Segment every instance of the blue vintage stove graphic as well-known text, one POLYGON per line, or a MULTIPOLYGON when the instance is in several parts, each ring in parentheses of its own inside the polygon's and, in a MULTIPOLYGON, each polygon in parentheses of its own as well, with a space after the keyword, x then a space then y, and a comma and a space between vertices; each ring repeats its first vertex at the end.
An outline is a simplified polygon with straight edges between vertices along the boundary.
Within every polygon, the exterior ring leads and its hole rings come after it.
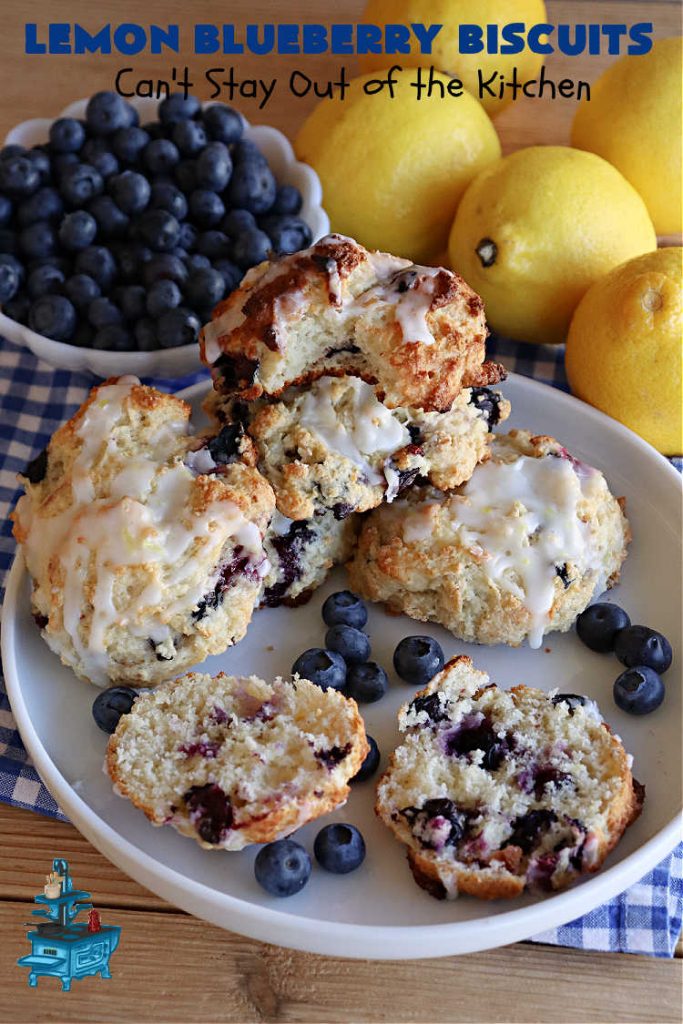
POLYGON ((44 893, 36 896, 35 901, 42 908, 32 911, 33 915, 46 918, 27 934, 32 946, 32 953, 17 960, 19 965, 31 969, 28 980, 30 987, 36 987, 40 975, 60 978, 63 991, 69 991, 72 980, 99 973, 102 978, 110 978, 109 961, 119 942, 121 928, 117 926, 100 925, 98 912, 93 909, 91 903, 81 902, 90 899, 90 893, 73 888, 67 861, 58 857, 53 862, 53 871, 48 877, 44 893), (88 923, 74 923, 74 919, 84 911, 90 911, 88 923))

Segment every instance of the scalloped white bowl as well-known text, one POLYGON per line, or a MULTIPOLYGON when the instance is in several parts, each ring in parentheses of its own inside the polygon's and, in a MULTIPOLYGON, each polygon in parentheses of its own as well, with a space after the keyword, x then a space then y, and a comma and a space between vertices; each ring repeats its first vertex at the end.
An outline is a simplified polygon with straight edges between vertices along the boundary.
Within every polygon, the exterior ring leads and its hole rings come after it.
MULTIPOLYGON (((37 357, 55 368, 73 371, 87 371, 104 378, 123 372, 144 376, 171 378, 185 375, 201 368, 197 344, 149 352, 111 352, 79 347, 50 339, 0 313, 0 334, 16 344, 25 346, 37 357)), ((252 126, 243 118, 245 126, 244 137, 256 143, 267 159, 279 183, 293 185, 299 189, 303 198, 301 215, 310 227, 315 241, 329 232, 329 219, 322 206, 322 189, 316 172, 309 166, 296 160, 292 146, 282 132, 270 126, 252 126)), ((6 136, 5 144, 18 144, 28 147, 47 141, 50 127, 55 119, 40 118, 25 121, 11 129, 6 136)), ((154 119, 158 103, 156 99, 134 98, 129 101, 138 110, 142 122, 154 119)), ((58 116, 83 118, 88 100, 83 98, 68 105, 58 116)))

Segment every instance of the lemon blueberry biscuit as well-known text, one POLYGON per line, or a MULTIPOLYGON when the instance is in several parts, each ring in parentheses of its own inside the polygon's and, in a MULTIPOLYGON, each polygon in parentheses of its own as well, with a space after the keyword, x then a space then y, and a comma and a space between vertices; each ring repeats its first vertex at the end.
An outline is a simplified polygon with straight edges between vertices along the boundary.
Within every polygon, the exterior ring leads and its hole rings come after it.
POLYGON ((524 890, 550 891, 564 888, 582 874, 596 871, 641 810, 644 791, 631 774, 631 761, 618 738, 611 733, 594 703, 578 695, 549 693, 519 685, 506 692, 490 682, 487 674, 475 670, 469 657, 454 658, 398 715, 403 738, 377 788, 376 812, 405 846, 415 881, 437 898, 454 898, 461 892, 488 899, 514 897, 524 890))
POLYGON ((246 274, 239 288, 216 307, 212 321, 199 333, 202 358, 211 369, 216 389, 251 401, 263 395, 278 396, 291 384, 306 383, 325 373, 357 375, 374 386, 388 407, 410 406, 445 412, 463 386, 484 386, 498 382, 503 370, 494 364, 484 364, 486 329, 482 301, 459 276, 443 268, 415 266, 409 261, 378 252, 370 252, 350 238, 331 234, 308 249, 256 266, 246 274))
POLYGON ((464 389, 457 395, 449 411, 440 413, 411 408, 390 409, 377 399, 373 388, 357 377, 322 377, 305 388, 289 388, 278 401, 243 403, 228 399, 222 403, 215 391, 205 404, 208 413, 224 423, 236 415, 242 417, 258 451, 258 465, 275 490, 277 506, 282 514, 297 521, 331 509, 338 518, 372 509, 384 500, 391 501, 418 480, 449 490, 470 478, 476 465, 488 457, 489 428, 509 416, 510 405, 499 392, 486 388, 464 389))
POLYGON ((531 646, 538 647, 545 632, 567 630, 592 599, 617 580, 631 534, 620 504, 611 494, 601 472, 574 459, 556 440, 519 431, 493 437, 490 460, 476 468, 469 482, 448 495, 431 488, 408 492, 407 498, 374 510, 364 522, 355 554, 349 568, 352 585, 365 597, 385 604, 390 611, 403 612, 418 620, 439 622, 466 642, 519 644, 527 637, 531 646))
POLYGON ((310 820, 344 803, 349 793, 348 781, 357 773, 369 749, 356 703, 333 690, 325 690, 302 678, 286 681, 278 677, 272 684, 255 677, 237 678, 221 674, 216 677, 191 673, 139 696, 129 714, 122 716, 108 746, 106 765, 116 790, 140 808, 155 825, 169 824, 206 848, 238 850, 251 843, 266 843, 287 835, 310 820))
POLYGON ((111 681, 156 683, 189 668, 209 654, 219 653, 244 635, 268 567, 263 538, 274 508, 273 491, 258 471, 241 459, 251 451, 224 429, 214 437, 196 438, 189 434, 189 405, 124 376, 95 388, 86 403, 54 435, 44 453, 28 468, 23 480, 26 491, 14 513, 14 533, 21 546, 33 582, 32 603, 34 615, 48 644, 80 677, 102 686, 111 681))

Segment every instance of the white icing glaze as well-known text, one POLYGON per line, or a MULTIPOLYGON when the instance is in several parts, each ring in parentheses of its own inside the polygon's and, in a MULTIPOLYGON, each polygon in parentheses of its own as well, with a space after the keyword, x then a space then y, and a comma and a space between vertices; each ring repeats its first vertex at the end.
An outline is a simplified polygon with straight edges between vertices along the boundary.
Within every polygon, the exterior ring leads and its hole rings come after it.
POLYGON ((277 536, 283 536, 288 533, 293 521, 276 510, 273 515, 269 527, 269 532, 277 536))
POLYGON ((194 451, 188 452, 185 457, 184 461, 189 470, 196 475, 203 475, 212 472, 217 466, 207 446, 194 451))
POLYGON ((398 494, 400 483, 400 476, 399 472, 387 463, 384 467, 384 474, 387 484, 387 488, 385 494, 385 499, 387 503, 392 503, 398 494))
POLYGON ((384 477, 368 463, 368 456, 389 454, 410 443, 410 432, 376 397, 373 388, 357 378, 347 378, 347 385, 349 389, 344 398, 348 427, 341 421, 333 400, 334 379, 324 378, 314 384, 304 397, 300 413, 300 423, 319 437, 327 447, 345 456, 361 468, 369 483, 375 485, 381 483, 384 477), (351 405, 349 409, 349 392, 351 397, 351 405))
POLYGON ((511 463, 490 462, 478 467, 472 478, 452 501, 453 525, 463 545, 482 553, 482 566, 489 577, 498 587, 511 593, 525 605, 531 616, 529 643, 534 649, 540 646, 553 601, 557 565, 572 561, 581 573, 589 566, 591 555, 591 536, 589 527, 578 518, 578 504, 582 498, 582 482, 569 461, 561 458, 521 456, 511 463))
POLYGON ((405 343, 433 344, 434 338, 426 320, 433 300, 437 276, 442 270, 437 267, 424 267, 414 265, 412 269, 413 277, 406 272, 398 280, 394 277, 364 293, 358 301, 359 308, 369 307, 379 302, 394 306, 394 316, 400 327, 405 343), (403 290, 399 290, 399 281, 408 286, 403 290))

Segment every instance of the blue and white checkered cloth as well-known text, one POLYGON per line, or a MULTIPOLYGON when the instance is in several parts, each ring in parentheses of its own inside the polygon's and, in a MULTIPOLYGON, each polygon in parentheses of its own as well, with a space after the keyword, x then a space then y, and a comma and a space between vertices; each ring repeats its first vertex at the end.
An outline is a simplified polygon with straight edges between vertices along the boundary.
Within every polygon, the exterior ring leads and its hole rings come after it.
MULTIPOLYGON (((0 530, 0 601, 4 594, 4 579, 15 553, 8 514, 18 498, 16 475, 47 443, 54 430, 79 407, 93 383, 91 376, 52 370, 29 353, 0 338, 0 505, 3 521, 0 530)), ((584 949, 647 954, 658 957, 672 957, 680 931, 683 912, 683 845, 628 891, 585 916, 535 937, 534 941, 584 949)), ((0 801, 66 820, 33 767, 17 730, 0 675, 0 801)), ((493 338, 489 345, 489 354, 503 362, 507 368, 568 391, 563 365, 563 350, 559 347, 533 347, 493 338)), ((167 392, 188 386, 205 376, 201 373, 180 380, 152 382, 167 392)))

